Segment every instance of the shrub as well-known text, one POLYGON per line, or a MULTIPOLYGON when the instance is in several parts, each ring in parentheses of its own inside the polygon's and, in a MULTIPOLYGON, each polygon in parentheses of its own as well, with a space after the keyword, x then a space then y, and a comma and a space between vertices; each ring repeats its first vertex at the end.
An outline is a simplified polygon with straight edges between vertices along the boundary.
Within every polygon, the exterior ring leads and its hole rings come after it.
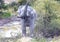
POLYGON ((2 13, 1 18, 9 18, 11 16, 10 12, 3 12, 3 15, 2 13))
POLYGON ((51 37, 53 38, 55 36, 60 36, 60 19, 55 19, 50 21, 52 22, 49 24, 49 28, 46 28, 42 30, 43 34, 43 36, 48 38, 51 37))
POLYGON ((18 7, 16 6, 14 6, 14 11, 17 11, 18 7))

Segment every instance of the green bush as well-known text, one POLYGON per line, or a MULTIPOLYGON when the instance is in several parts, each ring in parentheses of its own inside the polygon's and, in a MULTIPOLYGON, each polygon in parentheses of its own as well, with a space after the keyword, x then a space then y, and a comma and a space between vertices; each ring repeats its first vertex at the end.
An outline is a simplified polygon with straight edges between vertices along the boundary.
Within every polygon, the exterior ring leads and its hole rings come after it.
POLYGON ((17 11, 18 7, 16 6, 14 6, 14 11, 17 11))
POLYGON ((60 19, 55 19, 51 20, 51 23, 49 24, 49 28, 48 28, 43 29, 42 33, 43 31, 43 36, 48 38, 51 37, 53 38, 55 36, 60 36, 60 19))
POLYGON ((42 37, 43 38, 37 39, 32 39, 31 42, 47 42, 47 39, 46 39, 42 37))
POLYGON ((6 10, 7 8, 8 10, 8 5, 2 5, 2 8, 6 10))
POLYGON ((55 19, 51 20, 51 23, 49 24, 51 28, 59 28, 60 30, 60 19, 55 19))
POLYGON ((12 15, 11 14, 10 12, 3 12, 3 15, 2 13, 1 18, 8 18, 12 15))

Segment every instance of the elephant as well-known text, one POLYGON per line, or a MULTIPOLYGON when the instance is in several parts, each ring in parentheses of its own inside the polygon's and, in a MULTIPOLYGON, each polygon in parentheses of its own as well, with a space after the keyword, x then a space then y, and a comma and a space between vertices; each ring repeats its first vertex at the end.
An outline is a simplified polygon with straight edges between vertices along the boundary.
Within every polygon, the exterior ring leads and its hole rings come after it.
POLYGON ((21 23, 22 33, 23 36, 26 36, 26 27, 29 27, 30 32, 30 36, 33 36, 34 33, 35 23, 37 16, 36 10, 32 8, 32 7, 27 4, 25 5, 23 5, 19 6, 18 10, 17 11, 19 15, 17 16, 20 17, 21 22, 20 20, 21 23))

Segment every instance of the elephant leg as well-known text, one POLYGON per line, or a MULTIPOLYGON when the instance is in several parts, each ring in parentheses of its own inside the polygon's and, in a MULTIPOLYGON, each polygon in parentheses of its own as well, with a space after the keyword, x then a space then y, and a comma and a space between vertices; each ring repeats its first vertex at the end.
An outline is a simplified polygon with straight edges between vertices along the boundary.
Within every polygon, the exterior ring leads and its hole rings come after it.
POLYGON ((22 21, 21 19, 21 24, 22 32, 22 36, 26 36, 26 26, 23 19, 22 21))
POLYGON ((34 28, 35 28, 34 24, 34 20, 32 20, 31 19, 29 28, 30 30, 30 36, 33 37, 34 35, 34 28))

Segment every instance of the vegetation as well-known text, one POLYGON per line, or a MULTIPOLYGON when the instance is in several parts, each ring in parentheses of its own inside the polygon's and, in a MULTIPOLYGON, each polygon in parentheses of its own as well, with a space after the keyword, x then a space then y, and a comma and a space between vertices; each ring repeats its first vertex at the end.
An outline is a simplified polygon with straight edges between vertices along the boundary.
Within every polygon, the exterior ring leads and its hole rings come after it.
MULTIPOLYGON (((31 0, 30 3, 30 4, 36 11, 38 16, 36 21, 38 22, 36 22, 35 33, 37 38, 41 37, 38 35, 42 33, 43 36, 48 38, 51 37, 52 37, 52 38, 56 36, 60 36, 60 0, 31 0)), ((26 0, 18 0, 17 4, 16 2, 12 2, 12 3, 7 5, 5 4, 4 4, 3 0, 1 0, 0 3, 1 3, 0 6, 0 18, 7 18, 11 16, 11 15, 15 15, 16 12, 19 6, 26 3, 26 0)), ((40 42, 46 42, 44 41, 46 40, 42 41, 40 42)), ((34 39, 33 42, 35 42, 34 39)))
MULTIPOLYGON (((53 35, 55 36, 54 32, 55 34, 55 32, 59 33, 56 31, 60 31, 60 29, 59 24, 60 26, 59 22, 57 24, 57 20, 58 21, 60 21, 60 17, 59 19, 60 15, 59 17, 60 13, 59 10, 60 12, 60 2, 59 4, 60 1, 52 0, 36 0, 33 5, 33 6, 36 10, 38 12, 38 16, 36 29, 39 36, 39 34, 42 30, 44 36, 46 36, 50 34, 50 35, 54 36, 53 35), (50 31, 54 31, 52 32, 50 31), (51 34, 49 33, 51 32, 51 34), (45 34, 47 35, 44 35, 45 34)), ((58 34, 59 36, 60 34, 60 33, 58 34)), ((50 37, 52 36, 48 36, 50 37)))

